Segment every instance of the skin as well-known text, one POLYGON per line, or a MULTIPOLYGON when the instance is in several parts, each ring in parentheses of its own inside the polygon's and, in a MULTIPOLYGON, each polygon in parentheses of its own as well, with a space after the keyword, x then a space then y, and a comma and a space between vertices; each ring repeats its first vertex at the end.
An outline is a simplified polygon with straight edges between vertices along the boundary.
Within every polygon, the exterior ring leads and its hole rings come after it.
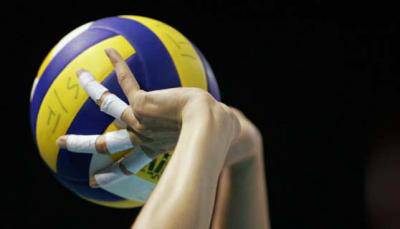
POLYGON ((226 161, 219 180, 218 189, 212 223, 212 228, 270 228, 268 215, 266 188, 264 171, 262 139, 261 135, 256 127, 238 110, 231 108, 240 121, 241 127, 241 131, 239 136, 229 149, 226 161))
MULTIPOLYGON (((141 90, 134 76, 127 65, 118 53, 113 49, 106 49, 106 53, 114 66, 120 85, 128 99, 130 105, 119 118, 127 124, 131 140, 134 144, 142 146, 150 153, 175 150, 156 187, 133 224, 131 228, 269 228, 264 171, 263 165, 262 138, 256 127, 239 111, 215 100, 210 94, 203 90, 194 88, 175 88, 148 92, 141 90)), ((107 153, 107 148, 103 137, 99 137, 96 142, 97 153, 107 153)), ((65 148, 68 136, 62 136, 56 141, 60 147, 65 148)), ((97 103, 101 104, 108 92, 107 91, 97 103)), ((96 186, 92 179, 91 185, 96 186)))

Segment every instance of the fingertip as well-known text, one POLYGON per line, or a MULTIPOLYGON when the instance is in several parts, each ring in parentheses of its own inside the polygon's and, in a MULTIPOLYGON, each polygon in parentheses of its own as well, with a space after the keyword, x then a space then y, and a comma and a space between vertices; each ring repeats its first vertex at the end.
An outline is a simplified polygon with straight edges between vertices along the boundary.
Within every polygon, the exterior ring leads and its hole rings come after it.
POLYGON ((105 50, 104 48, 104 51, 108 58, 110 59, 110 52, 111 52, 110 48, 106 48, 105 50))
POLYGON ((100 136, 96 139, 95 146, 97 152, 101 154, 107 154, 108 152, 107 145, 105 139, 106 138, 102 135, 100 136))
POLYGON ((67 148, 67 136, 65 135, 61 136, 56 140, 56 143, 59 147, 64 149, 67 148))
POLYGON ((79 78, 81 74, 87 71, 83 68, 79 68, 76 72, 76 74, 79 78))
POLYGON ((84 87, 87 83, 95 80, 94 76, 87 70, 83 68, 81 68, 77 70, 76 73, 79 83, 84 87))
POLYGON ((89 186, 92 188, 98 188, 99 186, 99 184, 97 182, 95 178, 95 176, 91 176, 89 179, 89 186))
POLYGON ((118 52, 113 48, 106 48, 105 51, 107 55, 113 64, 114 64, 121 60, 122 58, 118 52))
POLYGON ((114 49, 110 47, 111 48, 105 48, 104 50, 107 55, 110 56, 114 49))

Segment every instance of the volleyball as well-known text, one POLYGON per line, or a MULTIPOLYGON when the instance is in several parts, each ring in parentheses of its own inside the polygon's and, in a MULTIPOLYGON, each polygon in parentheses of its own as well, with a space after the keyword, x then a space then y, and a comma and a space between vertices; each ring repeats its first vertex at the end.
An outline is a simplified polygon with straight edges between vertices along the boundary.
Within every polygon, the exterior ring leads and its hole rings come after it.
POLYGON ((206 90, 218 100, 220 100, 218 85, 211 68, 202 53, 182 34, 167 24, 150 18, 139 16, 119 16, 105 18, 84 24, 68 34, 54 46, 43 61, 33 82, 30 100, 30 118, 33 137, 38 149, 40 156, 58 181, 67 188, 84 199, 100 205, 118 208, 129 208, 142 206, 150 195, 168 162, 172 152, 162 154, 146 165, 138 172, 132 175, 136 180, 126 180, 131 183, 120 184, 120 189, 130 189, 134 191, 129 195, 125 195, 117 189, 97 188, 89 187, 89 178, 96 171, 110 164, 124 156, 128 151, 118 153, 111 156, 100 154, 87 154, 70 152, 65 149, 60 149, 56 144, 56 140, 59 136, 69 134, 80 134, 84 135, 99 134, 119 129, 115 119, 101 111, 80 86, 75 73, 77 69, 83 68, 92 73, 94 77, 113 93, 128 103, 126 98, 119 85, 112 65, 104 52, 105 48, 113 48, 118 51, 125 60, 134 74, 141 88, 148 91, 177 87, 196 87, 206 90))

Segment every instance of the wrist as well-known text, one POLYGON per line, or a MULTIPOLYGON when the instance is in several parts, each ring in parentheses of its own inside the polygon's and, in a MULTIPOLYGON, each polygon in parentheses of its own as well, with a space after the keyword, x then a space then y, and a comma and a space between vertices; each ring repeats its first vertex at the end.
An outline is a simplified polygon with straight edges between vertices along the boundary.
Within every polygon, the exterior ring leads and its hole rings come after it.
POLYGON ((229 141, 229 145, 235 141, 239 135, 240 131, 240 123, 237 117, 228 106, 215 100, 210 94, 202 92, 200 95, 194 96, 186 102, 182 109, 181 118, 182 126, 184 122, 185 123, 193 123, 197 122, 203 124, 211 131, 213 131, 218 134, 218 139, 225 139, 229 141))
POLYGON ((258 157, 258 155, 263 153, 263 149, 262 136, 260 132, 256 126, 252 123, 239 111, 233 108, 232 108, 235 114, 238 118, 241 126, 241 130, 239 135, 232 143, 228 152, 227 159, 226 157, 225 167, 229 167, 234 164, 239 163, 251 157, 258 157))
MULTIPOLYGON (((182 123, 182 132, 190 132, 190 141, 194 141, 199 142, 198 147, 200 151, 191 155, 192 158, 200 164, 203 162, 210 165, 219 171, 223 168, 228 152, 230 149, 232 144, 237 138, 240 132, 240 123, 227 106, 215 101, 214 99, 210 100, 207 98, 196 98, 191 101, 188 101, 182 109, 181 117, 182 123)), ((188 154, 187 151, 182 154, 188 154)))

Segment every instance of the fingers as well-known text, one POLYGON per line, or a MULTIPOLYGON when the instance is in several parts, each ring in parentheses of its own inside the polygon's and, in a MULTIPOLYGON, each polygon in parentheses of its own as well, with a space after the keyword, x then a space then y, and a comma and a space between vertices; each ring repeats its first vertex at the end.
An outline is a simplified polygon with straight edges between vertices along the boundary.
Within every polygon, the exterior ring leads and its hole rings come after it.
POLYGON ((147 92, 141 90, 137 92, 134 98, 133 105, 133 112, 138 119, 141 120, 145 117, 151 118, 164 119, 180 123, 183 109, 189 100, 197 100, 196 104, 200 104, 201 102, 205 102, 210 103, 215 101, 210 94, 205 91, 201 89, 193 88, 172 88, 170 89, 166 89, 147 92))
POLYGON ((95 80, 93 76, 88 72, 82 69, 77 71, 78 78, 81 85, 84 89, 96 103, 96 104, 100 106, 100 110, 116 119, 124 122, 136 129, 139 130, 143 128, 140 123, 136 118, 133 113, 131 107, 115 95, 109 92, 107 88, 106 88, 95 80))
POLYGON ((98 152, 96 148, 96 142, 99 136, 100 135, 66 135, 59 137, 56 142, 59 147, 73 152, 86 153, 96 153, 98 152))
POLYGON ((92 188, 96 188, 103 185, 110 184, 126 176, 128 176, 127 175, 123 173, 120 167, 120 165, 117 161, 117 163, 114 163, 109 167, 97 174, 96 174, 89 179, 89 184, 92 188))
POLYGON ((99 105, 101 110, 107 114, 112 116, 117 119, 120 119, 123 113, 129 106, 123 101, 115 95, 109 92, 108 93, 108 89, 94 79, 94 77, 88 72, 83 69, 79 69, 77 73, 79 80, 79 82, 83 88, 95 102, 99 105))
POLYGON ((140 132, 144 129, 144 127, 141 123, 136 117, 133 112, 131 107, 130 106, 126 108, 126 109, 122 114, 120 118, 123 121, 127 124, 128 124, 128 127, 131 127, 140 132))
POLYGON ((105 51, 115 69, 116 74, 118 79, 118 81, 125 94, 130 102, 131 104, 131 101, 134 97, 135 93, 140 90, 140 87, 129 67, 124 60, 116 50, 112 48, 109 48, 105 50, 105 51))
POLYGON ((77 73, 80 85, 81 85, 91 98, 93 100, 97 103, 97 102, 101 97, 104 93, 108 91, 108 89, 106 88, 101 84, 97 82, 91 74, 83 69, 79 69, 76 73, 77 73))
POLYGON ((122 164, 122 168, 126 170, 125 174, 126 173, 135 174, 148 164, 155 158, 160 154, 156 154, 152 153, 148 153, 140 147, 136 149, 136 150, 129 154, 125 156, 123 160, 120 163, 122 164))
POLYGON ((101 101, 99 101, 100 110, 105 113, 117 119, 121 119, 122 115, 124 112, 129 106, 123 101, 115 95, 111 93, 106 93, 103 97, 101 101))
POLYGON ((105 133, 104 137, 105 142, 108 152, 112 154, 118 152, 132 148, 133 146, 130 136, 127 130, 122 130, 105 133))
MULTIPOLYGON (((126 122, 123 121, 119 119, 115 119, 113 123, 120 129, 126 129, 127 127, 127 126, 126 122)), ((122 120, 122 115, 121 118, 122 120)))
POLYGON ((139 118, 139 120, 143 120, 143 118, 149 118, 151 119, 158 118, 176 121, 179 119, 179 113, 180 99, 184 94, 175 93, 175 89, 167 89, 161 90, 148 92, 142 91, 137 92, 133 102, 133 112, 135 116, 139 118))
POLYGON ((92 154, 96 153, 107 154, 112 154, 126 150, 131 148, 134 146, 133 141, 134 137, 125 129, 106 133, 107 134, 102 135, 65 135, 58 138, 56 144, 61 148, 67 149, 72 152, 83 153, 88 153, 92 154))
POLYGON ((152 161, 158 154, 148 154, 143 151, 139 146, 137 149, 128 154, 118 161, 114 163, 109 167, 101 171, 100 171, 90 178, 89 185, 94 188, 101 186, 109 185, 118 180, 136 173, 140 171, 144 167, 152 161))

